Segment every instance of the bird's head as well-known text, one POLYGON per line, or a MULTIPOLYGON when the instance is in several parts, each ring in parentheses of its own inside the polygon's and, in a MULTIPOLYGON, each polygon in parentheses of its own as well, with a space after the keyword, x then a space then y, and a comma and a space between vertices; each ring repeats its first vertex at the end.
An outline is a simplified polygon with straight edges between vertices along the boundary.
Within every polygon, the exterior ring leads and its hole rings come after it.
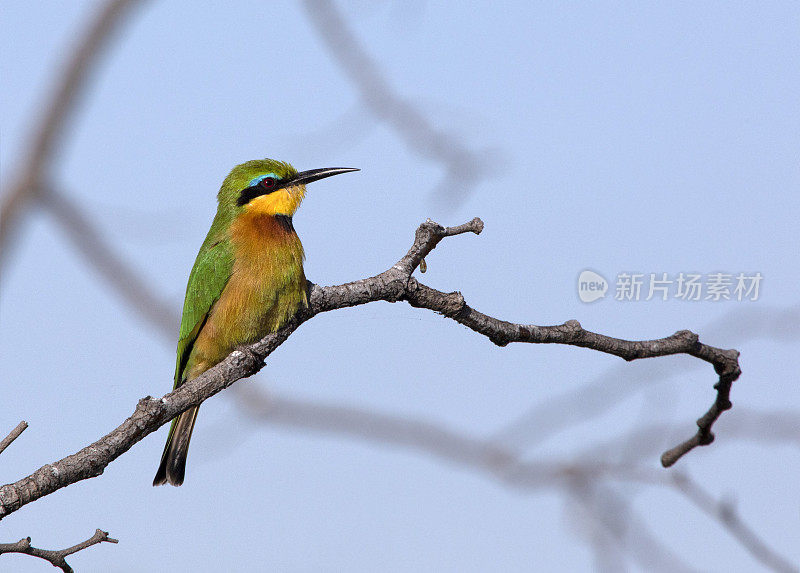
POLYGON ((231 210, 238 212, 244 210, 269 215, 282 215, 293 216, 305 196, 305 185, 330 176, 358 170, 353 168, 325 168, 299 172, 289 163, 268 159, 250 161, 236 166, 224 181, 218 197, 220 209, 231 210))

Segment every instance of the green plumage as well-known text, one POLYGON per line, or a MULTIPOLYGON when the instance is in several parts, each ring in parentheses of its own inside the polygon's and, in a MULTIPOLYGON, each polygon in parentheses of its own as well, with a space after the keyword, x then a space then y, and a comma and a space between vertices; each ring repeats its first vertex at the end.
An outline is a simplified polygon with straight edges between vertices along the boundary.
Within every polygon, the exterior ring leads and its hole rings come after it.
MULTIPOLYGON (((231 232, 235 221, 248 213, 248 207, 236 204, 241 192, 256 177, 270 173, 281 179, 290 178, 298 173, 290 164, 271 160, 257 160, 236 166, 225 180, 218 194, 218 209, 209 231, 199 251, 188 280, 179 334, 174 382, 174 389, 214 365, 238 345, 250 342, 277 328, 295 312, 300 301, 297 292, 305 289, 305 277, 302 270, 302 247, 292 228, 288 242, 296 242, 293 248, 269 235, 269 225, 264 226, 267 236, 259 237, 277 248, 264 249, 259 261, 247 261, 248 245, 238 245, 242 271, 248 274, 255 272, 265 273, 255 281, 256 298, 262 303, 271 299, 273 303, 259 308, 237 308, 235 313, 226 313, 228 319, 218 340, 213 341, 217 356, 210 356, 194 352, 196 342, 231 278, 238 252, 231 232), (280 320, 263 320, 262 316, 274 314, 269 307, 279 307, 280 320)), ((182 483, 189 441, 197 413, 195 406, 173 420, 154 485, 168 482, 178 486, 182 483)), ((255 211, 262 218, 274 218, 277 213, 255 211)), ((292 212, 285 215, 291 216, 298 205, 289 205, 292 212)), ((239 237, 240 243, 250 237, 239 237)))
MULTIPOLYGON (((305 304, 307 283, 303 269, 303 249, 292 225, 292 217, 305 196, 305 184, 334 175, 357 170, 349 168, 329 168, 298 172, 288 163, 266 159, 246 162, 234 168, 224 181, 218 194, 218 209, 208 234, 200 249, 188 280, 178 341, 174 388, 198 376, 221 361, 238 346, 251 343, 280 328, 305 304)), ((183 484, 188 448, 199 406, 194 406, 173 420, 158 471, 152 484, 183 484)))
POLYGON ((234 262, 233 248, 230 239, 219 237, 225 233, 217 231, 213 226, 199 252, 189 278, 182 316, 177 349, 177 359, 174 377, 174 389, 185 381, 184 372, 194 341, 203 322, 214 304, 219 298, 231 275, 234 262))

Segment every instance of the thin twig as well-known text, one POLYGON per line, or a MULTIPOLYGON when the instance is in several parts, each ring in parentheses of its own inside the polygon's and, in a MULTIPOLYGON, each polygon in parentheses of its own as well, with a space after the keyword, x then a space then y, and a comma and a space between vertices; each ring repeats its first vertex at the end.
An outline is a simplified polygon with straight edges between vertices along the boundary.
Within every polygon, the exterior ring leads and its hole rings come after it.
MULTIPOLYGON (((642 363, 634 370, 621 363, 610 367, 590 381, 545 399, 533 405, 524 413, 493 434, 492 439, 520 450, 538 445, 556 434, 579 423, 585 423, 603 415, 636 392, 641 392, 653 387, 655 383, 674 377, 686 376, 700 364, 695 361, 684 361, 667 365, 662 362, 642 363)), ((770 308, 738 307, 719 318, 699 328, 706 338, 723 338, 739 346, 753 339, 769 339, 779 341, 800 340, 800 305, 795 304, 770 308)), ((790 419, 782 426, 776 426, 774 421, 763 424, 754 423, 751 428, 755 435, 769 428, 790 427, 790 419)), ((792 413, 786 412, 782 419, 791 418, 792 413)))
MULTIPOLYGON (((739 407, 733 411, 720 423, 728 444, 733 440, 757 442, 772 445, 787 445, 800 448, 800 413, 789 411, 754 411, 739 407)), ((581 459, 608 459, 619 458, 621 453, 629 459, 637 459, 650 456, 659 449, 658 443, 666 436, 674 435, 678 430, 677 424, 656 423, 658 424, 639 425, 624 433, 615 437, 592 443, 585 447, 577 457, 581 459)), ((502 443, 511 450, 522 454, 518 448, 492 436, 492 442, 502 443)))
POLYGON ((18 438, 21 433, 27 429, 28 425, 26 421, 21 421, 0 443, 0 453, 2 453, 12 442, 18 438))
POLYGON ((31 537, 24 538, 15 543, 0 544, 0 555, 4 554, 17 553, 28 555, 40 558, 50 562, 53 566, 61 568, 66 573, 73 573, 73 569, 68 565, 65 559, 68 556, 92 546, 103 542, 114 543, 118 543, 118 539, 110 538, 108 532, 97 529, 94 535, 84 541, 66 549, 58 550, 48 550, 31 547, 31 537))
MULTIPOLYGON (((512 342, 549 343, 565 344, 584 347, 619 356, 629 361, 638 359, 679 354, 688 354, 712 364, 720 379, 714 387, 717 392, 716 399, 709 409, 697 422, 698 429, 694 436, 662 454, 661 459, 663 467, 669 467, 695 447, 712 443, 714 439, 712 426, 723 412, 731 408, 730 393, 732 384, 741 374, 737 350, 724 350, 699 343, 699 336, 687 330, 680 331, 671 336, 656 340, 642 341, 629 341, 610 337, 583 329, 578 321, 572 320, 557 326, 540 326, 509 323, 483 314, 469 307, 460 293, 443 293, 418 283, 409 286, 406 298, 412 306, 424 307, 442 314, 486 336, 500 347, 512 342)), ((428 239, 429 249, 421 248, 418 255, 414 255, 414 248, 406 257, 413 258, 406 262, 406 267, 411 266, 409 273, 415 269, 419 262, 450 231, 428 221, 432 228, 428 239)))

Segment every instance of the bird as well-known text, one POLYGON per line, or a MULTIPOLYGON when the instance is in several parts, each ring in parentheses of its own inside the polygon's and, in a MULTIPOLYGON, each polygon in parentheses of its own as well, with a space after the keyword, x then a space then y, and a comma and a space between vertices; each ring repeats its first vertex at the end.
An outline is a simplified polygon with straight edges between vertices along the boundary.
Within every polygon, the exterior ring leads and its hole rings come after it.
MULTIPOLYGON (((307 184, 331 176, 359 170, 355 168, 323 168, 299 172, 287 162, 270 159, 246 161, 233 168, 223 182, 219 191, 217 212, 189 275, 178 337, 174 389, 193 379, 220 362, 239 346, 250 344, 281 328, 303 307, 308 307, 307 283, 303 268, 304 250, 291 220, 304 198, 307 184)), ((173 419, 153 485, 170 484, 179 487, 184 481, 188 448, 200 405, 190 408, 173 419)))

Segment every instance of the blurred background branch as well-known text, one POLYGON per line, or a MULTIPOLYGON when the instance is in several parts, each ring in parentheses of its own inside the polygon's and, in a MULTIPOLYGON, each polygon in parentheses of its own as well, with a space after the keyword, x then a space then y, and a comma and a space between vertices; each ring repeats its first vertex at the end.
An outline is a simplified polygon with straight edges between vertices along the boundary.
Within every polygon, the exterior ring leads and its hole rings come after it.
POLYGON ((401 138, 410 150, 422 159, 441 163, 446 168, 440 184, 434 191, 437 200, 453 207, 465 201, 477 185, 488 176, 486 151, 479 152, 469 148, 458 137, 436 127, 420 109, 418 105, 403 97, 393 88, 378 64, 359 42, 332 0, 302 0, 306 12, 318 35, 323 40, 335 62, 357 90, 365 107, 379 120, 390 126, 401 138))
POLYGON ((51 184, 45 196, 40 199, 41 206, 50 215, 77 252, 82 256, 87 265, 102 277, 115 293, 135 312, 141 315, 156 331, 170 341, 174 340, 176 325, 180 323, 175 304, 168 302, 151 287, 149 282, 128 264, 103 237, 101 232, 80 206, 51 184))
POLYGON ((50 99, 42 108, 44 112, 32 132, 28 151, 21 160, 19 169, 0 202, 0 270, 7 259, 16 232, 29 202, 36 196, 45 204, 48 200, 48 175, 65 136, 65 130, 80 98, 87 86, 92 71, 116 32, 125 21, 133 7, 142 0, 110 0, 96 12, 95 17, 71 54, 63 71, 56 81, 50 99))
MULTIPOLYGON (((510 488, 524 491, 545 488, 553 488, 575 496, 624 550, 628 551, 649 570, 654 566, 653 560, 661 562, 656 568, 671 571, 693 569, 685 563, 676 569, 677 556, 665 548, 653 551, 660 543, 647 532, 646 520, 618 510, 624 499, 610 489, 609 481, 631 482, 663 487, 683 496, 699 510, 726 530, 766 567, 776 571, 788 572, 797 570, 743 522, 732 506, 716 499, 682 471, 654 471, 634 463, 618 464, 593 461, 599 458, 596 445, 587 447, 586 452, 575 456, 574 460, 562 462, 525 460, 502 442, 467 437, 431 421, 394 416, 342 405, 333 405, 268 394, 252 384, 235 386, 231 389, 242 412, 266 425, 341 436, 352 439, 414 450, 448 463, 452 463, 480 473, 510 488), (616 505, 607 505, 611 498, 617 499, 616 505)), ((603 448, 607 450, 629 447, 624 436, 603 448)), ((797 439, 797 427, 793 427, 792 439, 797 439)), ((759 414, 750 413, 743 417, 752 419, 759 414)), ((654 432, 646 432, 647 437, 654 438, 654 432)), ((735 420, 726 425, 737 427, 735 420)), ((751 437, 746 434, 738 437, 745 439, 751 437)))

